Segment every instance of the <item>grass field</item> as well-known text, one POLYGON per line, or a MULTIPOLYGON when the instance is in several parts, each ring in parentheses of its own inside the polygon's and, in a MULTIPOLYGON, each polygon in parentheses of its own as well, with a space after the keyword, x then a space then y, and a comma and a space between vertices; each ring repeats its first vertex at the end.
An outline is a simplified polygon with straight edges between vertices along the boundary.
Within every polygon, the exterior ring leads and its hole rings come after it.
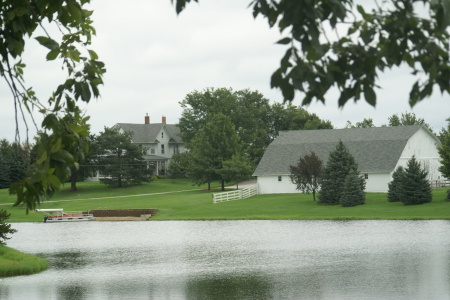
POLYGON ((3 245, 0 245, 0 277, 32 274, 40 272, 48 268, 48 262, 44 259, 28 254, 22 253, 14 249, 7 247, 3 245))
MULTIPOLYGON (((445 201, 446 195, 446 189, 433 190, 433 201, 427 204, 412 206, 405 206, 400 203, 389 203, 386 199, 386 194, 378 193, 367 193, 366 198, 366 204, 361 206, 345 208, 340 206, 327 206, 319 205, 312 201, 312 196, 304 194, 283 194, 261 195, 242 200, 213 204, 211 193, 219 192, 218 183, 212 191, 207 191, 205 186, 200 187, 194 186, 187 180, 177 180, 175 184, 169 179, 161 179, 151 183, 133 187, 120 189, 107 187, 99 183, 89 182, 78 184, 80 190, 76 192, 61 191, 50 200, 43 203, 40 208, 63 208, 67 211, 86 211, 99 208, 116 209, 141 208, 156 208, 160 211, 151 220, 229 220, 262 219, 278 219, 297 220, 326 219, 331 220, 350 219, 450 219, 450 202, 445 201)), ((31 211, 27 216, 23 207, 12 207, 9 203, 14 202, 14 197, 10 196, 6 190, 0 190, 0 208, 7 209, 11 214, 10 222, 41 222, 43 215, 31 211)))

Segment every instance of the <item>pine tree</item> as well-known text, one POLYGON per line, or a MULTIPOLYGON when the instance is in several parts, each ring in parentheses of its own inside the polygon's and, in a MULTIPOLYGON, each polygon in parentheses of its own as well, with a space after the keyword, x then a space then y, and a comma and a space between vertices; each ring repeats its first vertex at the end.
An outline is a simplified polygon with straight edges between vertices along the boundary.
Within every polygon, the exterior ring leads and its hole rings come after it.
POLYGON ((361 205, 365 203, 365 179, 359 175, 359 173, 352 169, 351 169, 345 179, 341 194, 340 200, 340 204, 345 207, 361 205))
POLYGON ((400 166, 393 172, 392 177, 392 181, 388 183, 388 189, 387 200, 390 202, 399 202, 400 200, 400 192, 402 181, 403 178, 405 174, 405 169, 401 166, 400 166))
POLYGON ((5 223, 5 221, 10 217, 10 213, 9 215, 6 210, 2 209, 0 209, 0 243, 1 245, 5 245, 7 240, 11 238, 6 235, 11 234, 12 234, 18 231, 17 230, 11 228, 11 224, 5 223))
POLYGON ((345 179, 351 170, 357 173, 358 166, 354 158, 341 140, 336 147, 336 149, 330 153, 327 163, 323 171, 321 179, 321 190, 318 197, 320 204, 335 205, 339 205, 343 186, 345 179))
POLYGON ((93 157, 99 167, 99 172, 106 177, 99 180, 100 182, 110 186, 123 187, 140 184, 143 182, 150 182, 150 177, 154 169, 147 167, 147 163, 144 159, 145 149, 140 145, 132 144, 132 132, 127 132, 121 133, 118 127, 109 128, 105 127, 104 132, 101 132, 95 139, 92 146, 95 150, 93 157))
POLYGON ((432 194, 431 187, 427 178, 428 173, 420 164, 416 159, 414 155, 407 163, 407 168, 405 169, 405 173, 401 181, 399 192, 399 197, 400 201, 407 205, 413 205, 426 203, 432 201, 432 194))

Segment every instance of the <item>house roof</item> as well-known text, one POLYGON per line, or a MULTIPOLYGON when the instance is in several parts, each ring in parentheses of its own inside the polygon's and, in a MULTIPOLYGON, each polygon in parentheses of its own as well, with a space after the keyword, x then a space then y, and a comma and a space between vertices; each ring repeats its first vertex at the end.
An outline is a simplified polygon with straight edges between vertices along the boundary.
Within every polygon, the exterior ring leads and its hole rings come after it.
POLYGON ((314 130, 281 131, 276 139, 269 145, 255 171, 253 176, 270 175, 286 175, 290 173, 289 166, 296 164, 300 157, 313 152, 326 164, 330 152, 334 150, 340 139, 349 150, 354 157, 359 166, 359 172, 376 173, 384 173, 393 171, 405 147, 407 142, 416 132, 422 128, 431 134, 431 132, 421 125, 414 125, 412 126, 361 128, 314 130))
POLYGON ((133 143, 158 143, 157 139, 164 126, 169 134, 170 139, 169 142, 172 143, 183 143, 179 136, 180 130, 178 126, 174 124, 157 123, 147 124, 118 123, 117 125, 125 131, 129 131, 133 132, 133 138, 132 136, 133 143))

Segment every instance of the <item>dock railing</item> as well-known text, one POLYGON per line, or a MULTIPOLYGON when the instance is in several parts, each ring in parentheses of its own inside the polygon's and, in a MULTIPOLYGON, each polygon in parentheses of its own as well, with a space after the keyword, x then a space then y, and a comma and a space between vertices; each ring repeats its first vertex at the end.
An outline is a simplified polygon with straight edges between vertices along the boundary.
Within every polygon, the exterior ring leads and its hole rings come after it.
POLYGON ((241 189, 227 192, 217 193, 216 193, 212 195, 213 199, 213 203, 224 202, 236 200, 245 199, 253 196, 258 194, 258 185, 257 184, 241 189))

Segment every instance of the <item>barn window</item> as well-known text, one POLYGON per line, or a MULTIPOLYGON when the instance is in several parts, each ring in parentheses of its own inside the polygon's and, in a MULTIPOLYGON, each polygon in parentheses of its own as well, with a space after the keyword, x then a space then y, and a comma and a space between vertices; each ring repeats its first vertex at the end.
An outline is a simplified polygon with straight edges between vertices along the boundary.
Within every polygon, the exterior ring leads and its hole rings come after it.
POLYGON ((368 174, 364 174, 364 177, 367 181, 368 177, 368 174))
POLYGON ((278 181, 281 182, 282 180, 282 176, 278 176, 278 181))

